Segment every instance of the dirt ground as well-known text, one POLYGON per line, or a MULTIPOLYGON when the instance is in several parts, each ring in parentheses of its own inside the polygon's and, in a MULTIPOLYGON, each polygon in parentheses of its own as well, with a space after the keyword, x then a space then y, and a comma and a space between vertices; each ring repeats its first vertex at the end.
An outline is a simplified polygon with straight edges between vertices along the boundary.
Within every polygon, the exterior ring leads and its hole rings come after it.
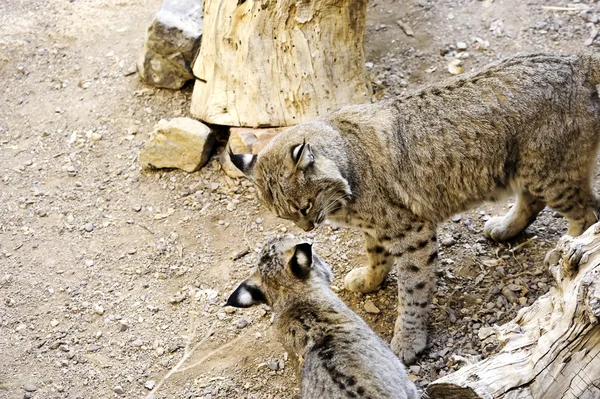
MULTIPOLYGON (((309 235, 258 206, 250 183, 226 178, 215 159, 199 172, 190 174, 179 171, 140 171, 137 160, 139 149, 159 119, 189 115, 191 88, 176 92, 148 87, 130 72, 160 0, 3 0, 0 9, 0 398, 143 398, 184 355, 186 345, 195 345, 214 327, 212 334, 187 360, 188 369, 171 377, 156 393, 156 398, 292 398, 298 393, 295 377, 270 329, 271 312, 264 307, 247 310, 224 309, 223 303, 236 284, 248 275, 266 235, 286 231, 313 238, 320 254, 332 264, 338 288, 349 270, 366 262, 361 235, 326 224, 309 235), (233 255, 248 248, 250 253, 235 260, 233 255), (227 347, 206 358, 213 350, 229 343, 227 347)), ((568 1, 472 0, 372 0, 368 5, 367 62, 379 99, 448 77, 447 64, 456 54, 457 42, 464 42, 463 60, 467 71, 498 58, 522 51, 572 52, 585 50, 597 19, 595 1, 577 2, 592 7, 589 13, 542 10, 542 6, 567 6, 568 1), (406 36, 397 21, 408 22, 415 36, 406 36)), ((543 257, 565 231, 566 222, 549 209, 517 240, 502 244, 491 243, 481 236, 485 219, 508 210, 508 204, 487 204, 442 224, 438 290, 433 305, 430 347, 408 371, 420 387, 460 366, 459 358, 482 355, 477 329, 510 320, 521 307, 546 292, 552 282, 542 263, 543 257)), ((394 273, 378 292, 367 296, 340 291, 341 297, 385 339, 391 339, 396 303, 394 273), (368 300, 381 311, 377 314, 364 311, 368 300)))

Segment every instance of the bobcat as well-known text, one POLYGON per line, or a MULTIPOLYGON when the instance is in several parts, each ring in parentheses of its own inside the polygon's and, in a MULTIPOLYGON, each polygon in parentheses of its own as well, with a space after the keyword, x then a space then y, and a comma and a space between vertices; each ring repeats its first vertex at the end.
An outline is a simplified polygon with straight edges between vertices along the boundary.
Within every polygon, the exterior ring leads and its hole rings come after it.
POLYGON ((413 383, 409 380, 404 366, 390 349, 363 320, 345 305, 328 286, 332 280, 331 268, 312 250, 311 244, 290 236, 273 238, 265 245, 259 257, 257 270, 251 277, 241 283, 228 299, 227 304, 236 307, 247 307, 260 303, 265 303, 272 307, 275 317, 274 323, 279 339, 295 361, 297 370, 300 370, 302 398, 329 398, 416 399, 417 392, 413 383))
POLYGON ((327 116, 286 129, 257 155, 230 155, 235 165, 255 183, 260 200, 280 217, 291 220, 307 231, 325 219, 360 228, 364 233, 369 265, 351 271, 345 278, 345 286, 349 291, 368 292, 377 290, 395 262, 398 268, 399 308, 391 348, 407 363, 411 363, 426 346, 426 331, 430 300, 435 286, 435 267, 437 260, 436 226, 452 215, 487 200, 497 200, 508 194, 516 194, 516 203, 505 216, 492 218, 485 225, 483 234, 494 240, 508 240, 526 228, 546 205, 566 216, 569 223, 568 235, 577 236, 596 221, 599 202, 590 185, 600 133, 600 106, 596 86, 600 81, 600 55, 565 56, 546 54, 525 54, 492 63, 480 71, 449 79, 397 98, 373 104, 344 107, 327 116))

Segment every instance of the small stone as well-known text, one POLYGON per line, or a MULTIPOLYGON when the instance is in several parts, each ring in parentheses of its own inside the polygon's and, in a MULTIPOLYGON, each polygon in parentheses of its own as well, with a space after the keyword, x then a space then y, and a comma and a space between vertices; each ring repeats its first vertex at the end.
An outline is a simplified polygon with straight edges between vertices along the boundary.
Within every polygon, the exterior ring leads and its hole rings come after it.
POLYGON ((161 347, 158 347, 156 350, 157 357, 158 356, 162 356, 165 352, 165 348, 161 347))
POLYGON ((240 319, 235 323, 235 325, 238 329, 242 329, 244 328, 251 323, 251 320, 245 317, 240 319))
POLYGON ((263 219, 259 217, 258 218, 257 217, 255 221, 256 223, 257 224, 261 224, 263 221, 263 219))
POLYGON ((220 320, 222 320, 226 318, 226 313, 224 312, 217 312, 217 318, 220 320))
POLYGON ((126 332, 124 331, 128 330, 128 326, 125 322, 121 321, 119 323, 119 331, 122 332, 126 332))
POLYGON ((136 347, 141 347, 143 345, 143 341, 142 340, 138 338, 137 340, 136 338, 136 340, 132 342, 132 345, 136 347))
POLYGON ((417 365, 413 365, 411 366, 410 367, 410 373, 413 374, 418 375, 420 373, 421 369, 421 367, 417 365))
POLYGON ((131 208, 136 212, 140 212, 142 209, 143 208, 139 205, 136 205, 131 208))
POLYGON ((52 327, 55 327, 59 325, 59 321, 55 319, 53 319, 50 323, 52 327))
POLYGON ((467 43, 463 42, 457 42, 456 45, 457 50, 462 51, 466 50, 467 48, 467 43))
POLYGON ((94 265, 94 261, 90 259, 86 259, 88 260, 85 260, 85 265, 88 267, 90 267, 94 265))
POLYGON ((125 392, 123 388, 119 385, 117 385, 113 387, 113 391, 117 394, 119 395, 123 395, 125 392))
POLYGON ((370 300, 366 300, 365 303, 364 308, 367 313, 374 314, 378 314, 380 313, 380 309, 370 300))
POLYGON ((274 359, 268 362, 268 368, 274 371, 280 370, 279 369, 279 361, 278 359, 274 359))
POLYGON ((456 223, 460 221, 462 218, 463 217, 459 214, 452 216, 451 220, 456 223))
POLYGON ((149 139, 140 150, 139 161, 143 167, 156 168, 176 168, 191 172, 198 170, 208 162, 215 142, 215 134, 209 127, 196 120, 189 118, 179 117, 169 121, 163 120, 159 121, 149 139))
POLYGON ((95 132, 90 135, 90 139, 95 142, 99 141, 101 140, 103 136, 100 134, 95 132))
POLYGON ((448 72, 454 75, 462 74, 465 70, 463 66, 462 67, 463 62, 459 59, 453 59, 448 65, 448 72))
POLYGON ((442 238, 441 244, 446 247, 450 247, 456 244, 456 240, 452 237, 447 237, 443 239, 442 238))
POLYGON ((94 225, 90 222, 86 224, 85 223, 84 230, 88 232, 92 232, 94 229, 94 225))
POLYGON ((95 305, 93 309, 95 313, 97 313, 99 315, 103 315, 105 311, 103 307, 97 304, 98 305, 95 305))
POLYGON ((518 300, 520 305, 524 305, 523 306, 527 304, 527 298, 525 297, 520 297, 518 300))
POLYGON ((148 380, 144 385, 145 388, 149 390, 152 390, 156 384, 157 383, 153 380, 148 380))
POLYGON ((34 383, 32 382, 27 382, 23 385, 23 389, 28 392, 34 392, 38 390, 38 386, 34 383))

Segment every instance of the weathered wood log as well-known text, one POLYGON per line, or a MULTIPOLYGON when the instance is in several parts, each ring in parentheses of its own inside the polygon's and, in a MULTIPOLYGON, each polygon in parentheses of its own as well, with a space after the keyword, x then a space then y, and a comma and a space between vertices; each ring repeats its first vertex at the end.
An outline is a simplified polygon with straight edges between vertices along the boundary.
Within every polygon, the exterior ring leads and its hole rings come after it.
POLYGON ((371 98, 370 81, 365 68, 364 47, 367 0, 313 0, 309 1, 289 0, 272 1, 264 0, 205 0, 204 5, 204 29, 201 49, 192 69, 196 77, 191 108, 192 114, 203 121, 220 125, 257 127, 278 126, 289 126, 310 120, 345 105, 369 102, 371 98))
POLYGON ((435 381, 428 386, 424 396, 433 399, 490 399, 494 398, 511 399, 600 399, 600 223, 597 223, 577 238, 566 236, 560 240, 553 254, 550 269, 557 282, 556 286, 530 306, 520 310, 516 318, 502 326, 480 331, 480 337, 486 342, 496 340, 501 349, 496 355, 475 364, 463 367, 456 372, 435 381))

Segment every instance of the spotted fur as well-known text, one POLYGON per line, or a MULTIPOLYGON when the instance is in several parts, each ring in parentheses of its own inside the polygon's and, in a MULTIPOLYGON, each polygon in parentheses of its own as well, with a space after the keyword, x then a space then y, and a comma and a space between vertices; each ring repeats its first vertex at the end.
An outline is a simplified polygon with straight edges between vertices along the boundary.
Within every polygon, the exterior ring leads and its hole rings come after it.
POLYGON ((267 243, 260 254, 257 269, 251 277, 240 284, 227 301, 229 305, 243 307, 264 302, 271 306, 275 315, 274 322, 278 337, 296 364, 301 380, 302 398, 311 399, 321 398, 334 399, 350 398, 393 399, 416 399, 417 392, 413 383, 408 378, 405 368, 386 343, 379 338, 362 319, 346 306, 329 287, 332 278, 330 267, 313 250, 309 243, 288 236, 273 239, 267 243))
POLYGON ((437 260, 436 226, 442 221, 481 202, 515 194, 518 200, 506 216, 493 218, 486 223, 484 233, 493 240, 508 240, 526 228, 546 205, 563 214, 569 221, 568 235, 578 235, 597 220, 598 200, 590 185, 600 132, 600 104, 596 87, 600 80, 600 55, 567 56, 544 54, 524 54, 490 64, 477 72, 453 78, 394 99, 372 104, 345 107, 327 116, 291 128, 280 134, 257 156, 251 156, 244 163, 234 155, 234 163, 255 182, 261 201, 275 213, 309 231, 326 218, 364 230, 369 266, 350 271, 344 283, 350 291, 367 292, 376 290, 395 262, 398 269, 399 307, 392 348, 408 364, 426 347, 426 329, 430 301, 435 285, 434 273, 437 260))

